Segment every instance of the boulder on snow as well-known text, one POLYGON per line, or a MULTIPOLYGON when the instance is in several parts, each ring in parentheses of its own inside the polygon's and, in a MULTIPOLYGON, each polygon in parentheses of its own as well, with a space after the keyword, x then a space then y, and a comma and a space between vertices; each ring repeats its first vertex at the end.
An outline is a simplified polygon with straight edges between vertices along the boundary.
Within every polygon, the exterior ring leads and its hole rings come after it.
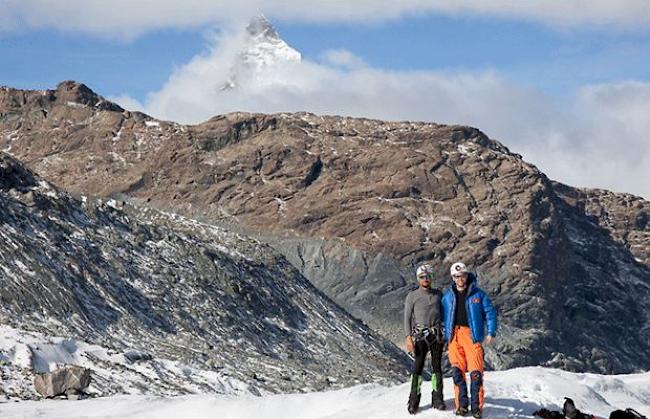
POLYGON ((34 384, 36 391, 44 397, 50 398, 62 395, 70 396, 71 395, 84 393, 90 384, 91 380, 91 370, 83 367, 70 365, 61 367, 51 372, 41 373, 37 374, 34 379, 34 384))

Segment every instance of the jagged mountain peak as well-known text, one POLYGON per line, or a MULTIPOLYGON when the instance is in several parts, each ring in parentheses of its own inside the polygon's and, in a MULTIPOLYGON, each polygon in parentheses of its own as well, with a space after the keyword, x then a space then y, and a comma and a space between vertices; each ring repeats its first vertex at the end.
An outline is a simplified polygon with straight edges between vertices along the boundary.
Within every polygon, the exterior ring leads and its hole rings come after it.
MULTIPOLYGON (((7 112, 12 113, 28 107, 34 110, 33 119, 39 119, 46 118, 53 107, 71 107, 80 109, 83 108, 119 112, 124 112, 125 110, 117 104, 106 99, 95 92, 83 83, 71 80, 67 80, 58 84, 55 89, 39 90, 23 90, 6 87, 0 88, 0 106, 7 112)), ((11 118, 4 118, 9 121, 14 120, 11 118)))
POLYGON ((249 36, 254 37, 262 36, 266 38, 276 39, 280 40, 280 37, 274 26, 272 24, 264 15, 259 15, 252 18, 246 28, 246 31, 249 36))
POLYGON ((87 86, 85 84, 72 80, 66 80, 61 82, 57 85, 55 90, 57 94, 62 94, 69 93, 73 94, 80 99, 90 102, 97 102, 100 98, 100 96, 87 86))
POLYGON ((120 112, 125 111, 120 106, 107 100, 82 83, 70 80, 59 83, 53 93, 53 97, 58 101, 68 104, 76 104, 97 107, 104 110, 108 110, 120 112))
POLYGON ((290 62, 300 61, 302 57, 300 53, 288 45, 280 36, 276 29, 267 18, 262 15, 252 18, 246 29, 246 38, 243 50, 239 57, 244 61, 251 63, 257 63, 259 67, 262 67, 285 61, 290 62))
POLYGON ((266 84, 266 72, 278 66, 301 62, 302 54, 287 44, 280 36, 269 20, 261 14, 253 18, 246 28, 245 36, 240 53, 236 55, 235 61, 231 64, 230 74, 220 90, 226 90, 243 87, 253 84, 266 84))

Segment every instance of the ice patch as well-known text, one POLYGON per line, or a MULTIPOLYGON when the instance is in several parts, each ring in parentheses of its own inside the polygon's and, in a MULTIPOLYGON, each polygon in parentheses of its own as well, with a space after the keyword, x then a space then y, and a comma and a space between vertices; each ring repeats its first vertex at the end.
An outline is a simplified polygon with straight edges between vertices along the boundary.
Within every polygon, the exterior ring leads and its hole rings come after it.
POLYGON ((469 155, 474 153, 474 150, 471 148, 469 146, 460 144, 460 145, 457 146, 457 149, 461 154, 465 155, 469 155))
POLYGON ((71 101, 67 101, 66 104, 67 106, 76 107, 85 107, 85 105, 83 104, 71 101))
POLYGON ((113 144, 114 143, 118 142, 121 138, 122 130, 123 130, 121 127, 112 139, 113 144))
POLYGON ((19 268, 22 272, 31 277, 33 277, 36 275, 35 271, 34 271, 30 269, 19 260, 17 258, 14 262, 19 268))
POLYGON ((52 198, 58 198, 58 195, 52 186, 47 182, 43 180, 40 180, 37 189, 41 190, 44 195, 49 197, 52 198))
POLYGON ((274 199, 278 205, 278 211, 279 213, 283 213, 285 209, 286 203, 286 201, 280 198, 276 197, 274 199))

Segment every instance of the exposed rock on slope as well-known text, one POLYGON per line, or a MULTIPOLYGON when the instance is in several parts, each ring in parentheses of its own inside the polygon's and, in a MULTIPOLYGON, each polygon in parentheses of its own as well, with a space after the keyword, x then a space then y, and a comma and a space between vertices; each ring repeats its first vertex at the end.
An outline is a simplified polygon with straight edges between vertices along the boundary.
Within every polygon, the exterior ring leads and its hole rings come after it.
MULTIPOLYGON (((650 368, 650 313, 645 302, 650 296, 650 267, 629 238, 644 246, 648 227, 642 220, 632 232, 618 222, 608 222, 591 214, 595 207, 614 208, 615 199, 594 198, 595 194, 552 183, 544 174, 474 128, 410 122, 387 122, 355 118, 323 117, 305 113, 269 115, 235 113, 217 117, 196 126, 182 126, 123 111, 103 111, 87 106, 72 106, 56 98, 71 88, 69 83, 45 93, 6 89, 0 92, 0 145, 25 161, 42 175, 76 192, 107 196, 120 193, 192 216, 235 223, 260 234, 282 252, 328 295, 376 329, 401 342, 399 326, 404 295, 413 287, 413 266, 422 261, 432 261, 441 284, 448 285, 448 266, 459 258, 478 269, 482 286, 493 297, 501 315, 502 335, 496 350, 487 354, 493 368, 540 364, 580 370, 619 372, 650 368)), ((646 209, 648 202, 637 200, 646 209)))
MULTIPOLYGON (((49 335, 75 338, 127 355, 128 349, 139 349, 163 359, 179 362, 202 371, 213 371, 211 381, 190 372, 179 376, 162 367, 153 369, 160 373, 156 378, 143 373, 141 385, 154 394, 184 393, 197 388, 223 392, 229 388, 223 383, 231 379, 246 385, 240 391, 301 391, 364 382, 403 379, 407 357, 386 339, 378 337, 313 287, 286 259, 258 241, 212 226, 175 216, 111 201, 78 200, 43 181, 6 154, 0 155, 0 324, 49 335)), ((112 380, 100 381, 104 394, 129 391, 112 380)), ((115 363, 114 372, 122 368, 115 363)))
POLYGON ((650 267, 650 202, 634 195, 619 193, 614 193, 606 190, 596 189, 575 189, 558 186, 560 191, 565 191, 564 198, 572 205, 579 206, 582 211, 600 226, 608 231, 616 242, 622 245, 636 258, 638 262, 650 267))

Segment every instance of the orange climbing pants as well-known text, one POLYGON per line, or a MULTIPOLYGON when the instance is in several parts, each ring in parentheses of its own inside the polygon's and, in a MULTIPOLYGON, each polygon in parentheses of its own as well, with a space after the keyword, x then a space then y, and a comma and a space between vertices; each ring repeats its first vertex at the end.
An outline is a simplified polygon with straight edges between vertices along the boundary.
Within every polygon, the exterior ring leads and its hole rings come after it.
POLYGON ((454 327, 454 334, 448 346, 448 354, 450 363, 452 367, 452 376, 454 384, 454 388, 456 409, 460 407, 468 408, 469 402, 468 394, 465 379, 465 374, 470 371, 471 406, 472 410, 478 410, 482 411, 484 403, 483 378, 484 366, 483 358, 484 354, 481 343, 473 343, 469 327, 459 326, 454 327))

